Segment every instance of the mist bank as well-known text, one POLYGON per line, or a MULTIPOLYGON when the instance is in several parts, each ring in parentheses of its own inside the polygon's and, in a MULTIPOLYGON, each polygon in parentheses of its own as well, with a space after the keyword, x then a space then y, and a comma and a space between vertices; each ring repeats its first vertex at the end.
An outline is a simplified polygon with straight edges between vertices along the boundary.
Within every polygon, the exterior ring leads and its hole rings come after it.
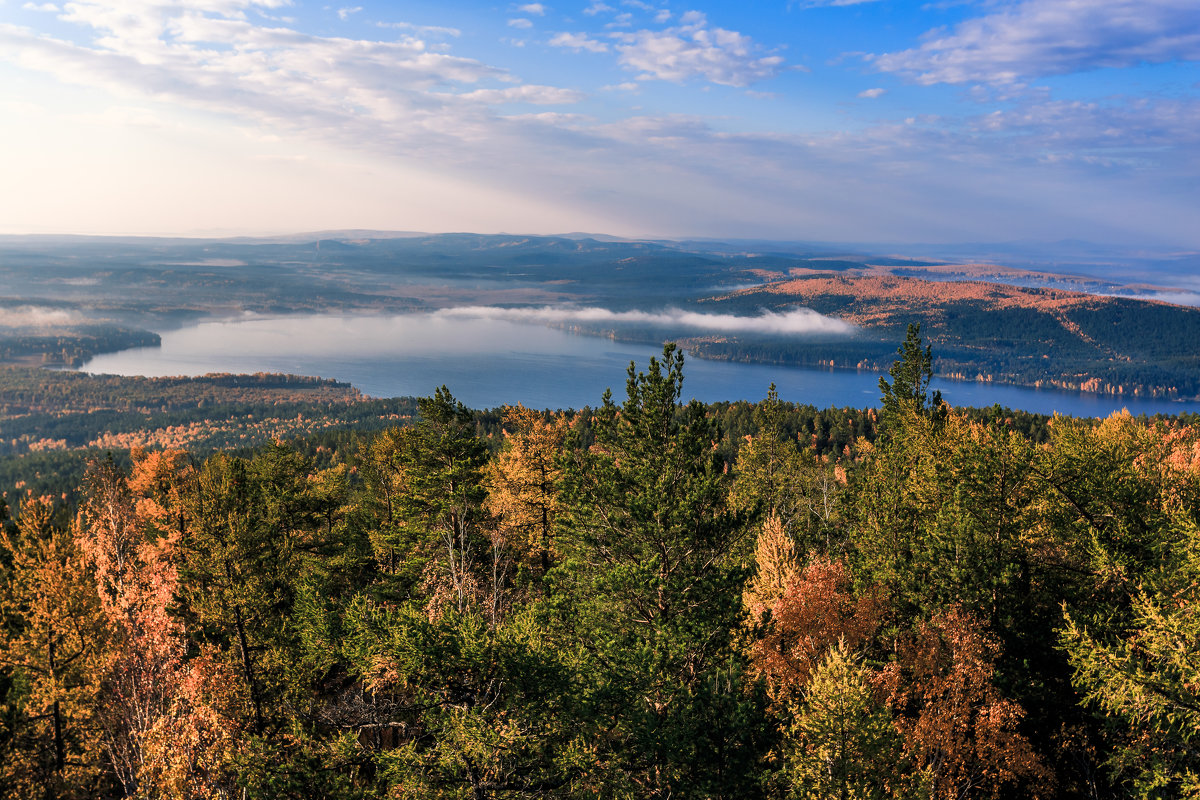
POLYGON ((75 311, 57 307, 40 306, 27 304, 0 309, 0 329, 42 329, 89 322, 84 316, 75 311))
POLYGON ((808 308, 797 308, 784 312, 761 311, 755 316, 705 313, 672 308, 655 311, 613 311, 605 308, 562 306, 547 306, 531 308, 513 308, 490 306, 459 306, 436 311, 431 316, 447 319, 461 318, 499 320, 542 324, 645 325, 676 329, 687 329, 692 332, 730 334, 746 333, 772 335, 852 335, 858 331, 857 327, 836 318, 822 315, 808 308))

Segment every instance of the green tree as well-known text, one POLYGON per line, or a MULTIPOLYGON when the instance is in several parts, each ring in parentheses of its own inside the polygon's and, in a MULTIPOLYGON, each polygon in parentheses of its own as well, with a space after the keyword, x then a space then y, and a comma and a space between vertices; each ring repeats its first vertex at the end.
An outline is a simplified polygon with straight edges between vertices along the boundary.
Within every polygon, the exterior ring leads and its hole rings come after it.
POLYGON ((870 672, 842 641, 831 648, 808 682, 804 700, 790 728, 785 747, 785 782, 790 786, 788 797, 818 800, 872 800, 905 796, 905 790, 920 784, 920 775, 906 774, 900 735, 894 726, 888 708, 874 698, 870 672))
POLYGON ((382 544, 391 551, 384 558, 404 565, 405 586, 399 591, 425 593, 433 605, 450 603, 461 613, 477 600, 488 585, 485 574, 491 542, 487 534, 491 519, 485 508, 486 490, 483 473, 489 458, 488 446, 477 436, 473 412, 457 401, 443 385, 430 397, 418 400, 420 418, 415 427, 389 432, 381 448, 373 449, 372 456, 380 465, 374 484, 385 495, 388 514, 382 544))
POLYGON ((924 345, 921 335, 919 323, 909 323, 906 338, 897 351, 900 358, 895 361, 889 370, 891 381, 881 376, 879 383, 883 417, 893 418, 907 410, 914 410, 926 415, 936 415, 943 404, 940 391, 935 391, 930 396, 929 389, 933 374, 932 345, 924 345))
POLYGON ((220 454, 208 458, 183 491, 187 530, 180 542, 179 609, 193 637, 224 652, 242 681, 242 689, 254 732, 263 733, 284 721, 280 701, 304 691, 308 678, 296 671, 301 664, 294 612, 306 554, 311 551, 320 523, 307 495, 310 466, 305 459, 282 445, 269 445, 251 461, 220 454))
POLYGON ((745 516, 729 508, 724 464, 715 449, 721 435, 701 404, 680 405, 684 356, 670 343, 644 374, 630 364, 624 404, 616 407, 608 392, 594 419, 595 445, 571 450, 563 475, 565 505, 559 537, 565 562, 554 573, 560 606, 560 630, 565 646, 579 652, 586 708, 605 751, 597 756, 614 782, 611 790, 620 796, 665 797, 746 797, 755 794, 756 699, 741 686, 741 660, 730 638, 740 619, 740 596, 752 545, 745 516), (728 726, 732 718, 746 721, 738 729, 728 726))
POLYGON ((538 798, 570 795, 572 786, 592 763, 590 747, 568 715, 569 673, 541 625, 535 608, 517 608, 496 624, 482 609, 443 605, 435 617, 415 605, 380 604, 360 596, 349 608, 345 654, 360 685, 326 719, 355 732, 358 747, 366 746, 379 778, 379 789, 391 797, 419 800, 439 798, 538 798))
POLYGON ((1047 518, 1078 541, 1091 585, 1067 598, 1061 642, 1074 670, 1073 679, 1085 701, 1104 718, 1114 775, 1139 798, 1200 797, 1200 432, 1186 426, 1142 422, 1120 413, 1095 426, 1056 418, 1046 479, 1049 486, 1047 518))
POLYGON ((746 512, 761 510, 778 516, 786 531, 800 543, 802 550, 828 546, 830 535, 838 522, 841 489, 831 466, 820 461, 814 453, 801 450, 795 438, 787 435, 786 424, 787 411, 772 383, 765 401, 755 407, 752 418, 759 432, 740 447, 735 468, 735 478, 731 492, 731 503, 734 508, 746 512))

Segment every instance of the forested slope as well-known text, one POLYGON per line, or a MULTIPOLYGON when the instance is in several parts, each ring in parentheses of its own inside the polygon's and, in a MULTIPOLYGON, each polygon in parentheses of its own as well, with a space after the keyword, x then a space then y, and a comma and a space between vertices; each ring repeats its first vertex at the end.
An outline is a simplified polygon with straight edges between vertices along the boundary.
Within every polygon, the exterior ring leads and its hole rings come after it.
POLYGON ((679 404, 683 361, 673 349, 628 380, 625 399, 566 417, 518 408, 505 413, 502 436, 489 443, 475 415, 443 389, 420 402, 417 423, 361 438, 344 461, 327 466, 280 442, 242 458, 220 452, 202 461, 173 450, 135 451, 130 472, 102 460, 90 468, 78 516, 60 524, 46 501, 25 497, 4 530, 0 657, 0 796, 349 798, 1172 797, 1199 793, 1200 430, 1178 421, 1054 419, 1044 428, 992 412, 968 417, 928 398, 929 352, 911 340, 891 376, 880 415, 847 416, 856 432, 838 449, 796 425, 795 410, 773 396, 758 406, 679 404), (721 421, 754 432, 731 440, 719 431, 721 421))
POLYGON ((805 269, 799 276, 733 292, 708 301, 712 308, 738 313, 787 309, 800 305, 862 326, 860 336, 819 342, 801 337, 702 337, 687 341, 688 349, 703 357, 884 369, 890 363, 892 344, 915 321, 937 349, 936 373, 949 377, 1132 396, 1187 398, 1200 397, 1200 357, 1193 344, 1200 339, 1200 309, 1125 297, 1102 296, 1048 288, 1012 286, 973 280, 949 281, 864 273, 840 274, 805 269))

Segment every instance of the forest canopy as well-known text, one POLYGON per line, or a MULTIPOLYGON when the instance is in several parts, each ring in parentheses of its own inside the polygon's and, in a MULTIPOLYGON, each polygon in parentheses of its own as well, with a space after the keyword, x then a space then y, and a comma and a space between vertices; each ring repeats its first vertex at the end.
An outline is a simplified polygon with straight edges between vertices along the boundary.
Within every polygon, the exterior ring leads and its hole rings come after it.
POLYGON ((631 364, 623 397, 571 414, 504 408, 494 435, 444 387, 419 401, 414 423, 345 439, 331 460, 278 440, 242 454, 135 448, 127 464, 100 457, 88 466, 77 513, 66 515, 47 498, 20 497, 0 539, 0 797, 289 798, 785 798, 1200 797, 1200 430, 1182 420, 1056 418, 1034 426, 995 410, 968 414, 927 395, 928 353, 915 330, 885 386, 884 413, 841 414, 838 438, 774 394, 757 405, 683 403, 684 357, 670 344, 641 371, 631 364))

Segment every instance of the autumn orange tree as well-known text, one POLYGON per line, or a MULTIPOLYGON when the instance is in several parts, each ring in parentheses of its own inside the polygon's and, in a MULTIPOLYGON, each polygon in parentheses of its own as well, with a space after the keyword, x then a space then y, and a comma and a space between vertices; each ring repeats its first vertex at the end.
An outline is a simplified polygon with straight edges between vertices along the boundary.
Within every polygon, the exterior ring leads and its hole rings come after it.
POLYGON ((192 472, 190 461, 182 452, 134 452, 133 472, 127 480, 111 461, 93 462, 86 476, 77 539, 93 578, 109 642, 96 678, 101 699, 100 724, 108 762, 128 796, 151 796, 176 800, 231 796, 236 779, 236 735, 242 732, 235 701, 237 676, 225 670, 212 651, 189 655, 184 625, 173 612, 179 587, 180 540, 189 532, 181 504, 183 488, 192 472))
POLYGON ((817 556, 802 569, 793 573, 782 594, 770 607, 768 616, 751 648, 752 662, 756 671, 766 680, 770 693, 780 712, 786 715, 794 709, 814 671, 826 658, 831 648, 840 645, 846 653, 857 651, 867 643, 878 627, 882 610, 879 600, 869 591, 858 597, 854 595, 851 576, 844 563, 817 556))
POLYGON ((798 553, 794 537, 786 528, 778 514, 771 513, 762 521, 756 540, 754 560, 754 572, 743 592, 743 603, 752 623, 760 623, 792 585, 800 570, 803 557, 798 553))
POLYGON ((932 798, 939 800, 984 796, 999 797, 1018 786, 1026 796, 1036 796, 1049 787, 1050 774, 1020 729, 1026 711, 1018 704, 1003 697, 994 682, 998 644, 977 619, 955 606, 921 624, 914 635, 901 641, 896 659, 885 667, 880 682, 887 690, 889 702, 896 714, 897 726, 904 735, 904 750, 928 783, 932 798))
POLYGON ((138 792, 145 758, 144 737, 159 723, 178 693, 185 647, 182 626, 168 612, 177 589, 178 576, 174 560, 179 531, 169 528, 161 534, 137 511, 135 498, 124 476, 111 461, 92 463, 85 479, 85 494, 76 541, 93 578, 109 640, 97 679, 104 698, 100 717, 107 754, 128 795, 138 792))

